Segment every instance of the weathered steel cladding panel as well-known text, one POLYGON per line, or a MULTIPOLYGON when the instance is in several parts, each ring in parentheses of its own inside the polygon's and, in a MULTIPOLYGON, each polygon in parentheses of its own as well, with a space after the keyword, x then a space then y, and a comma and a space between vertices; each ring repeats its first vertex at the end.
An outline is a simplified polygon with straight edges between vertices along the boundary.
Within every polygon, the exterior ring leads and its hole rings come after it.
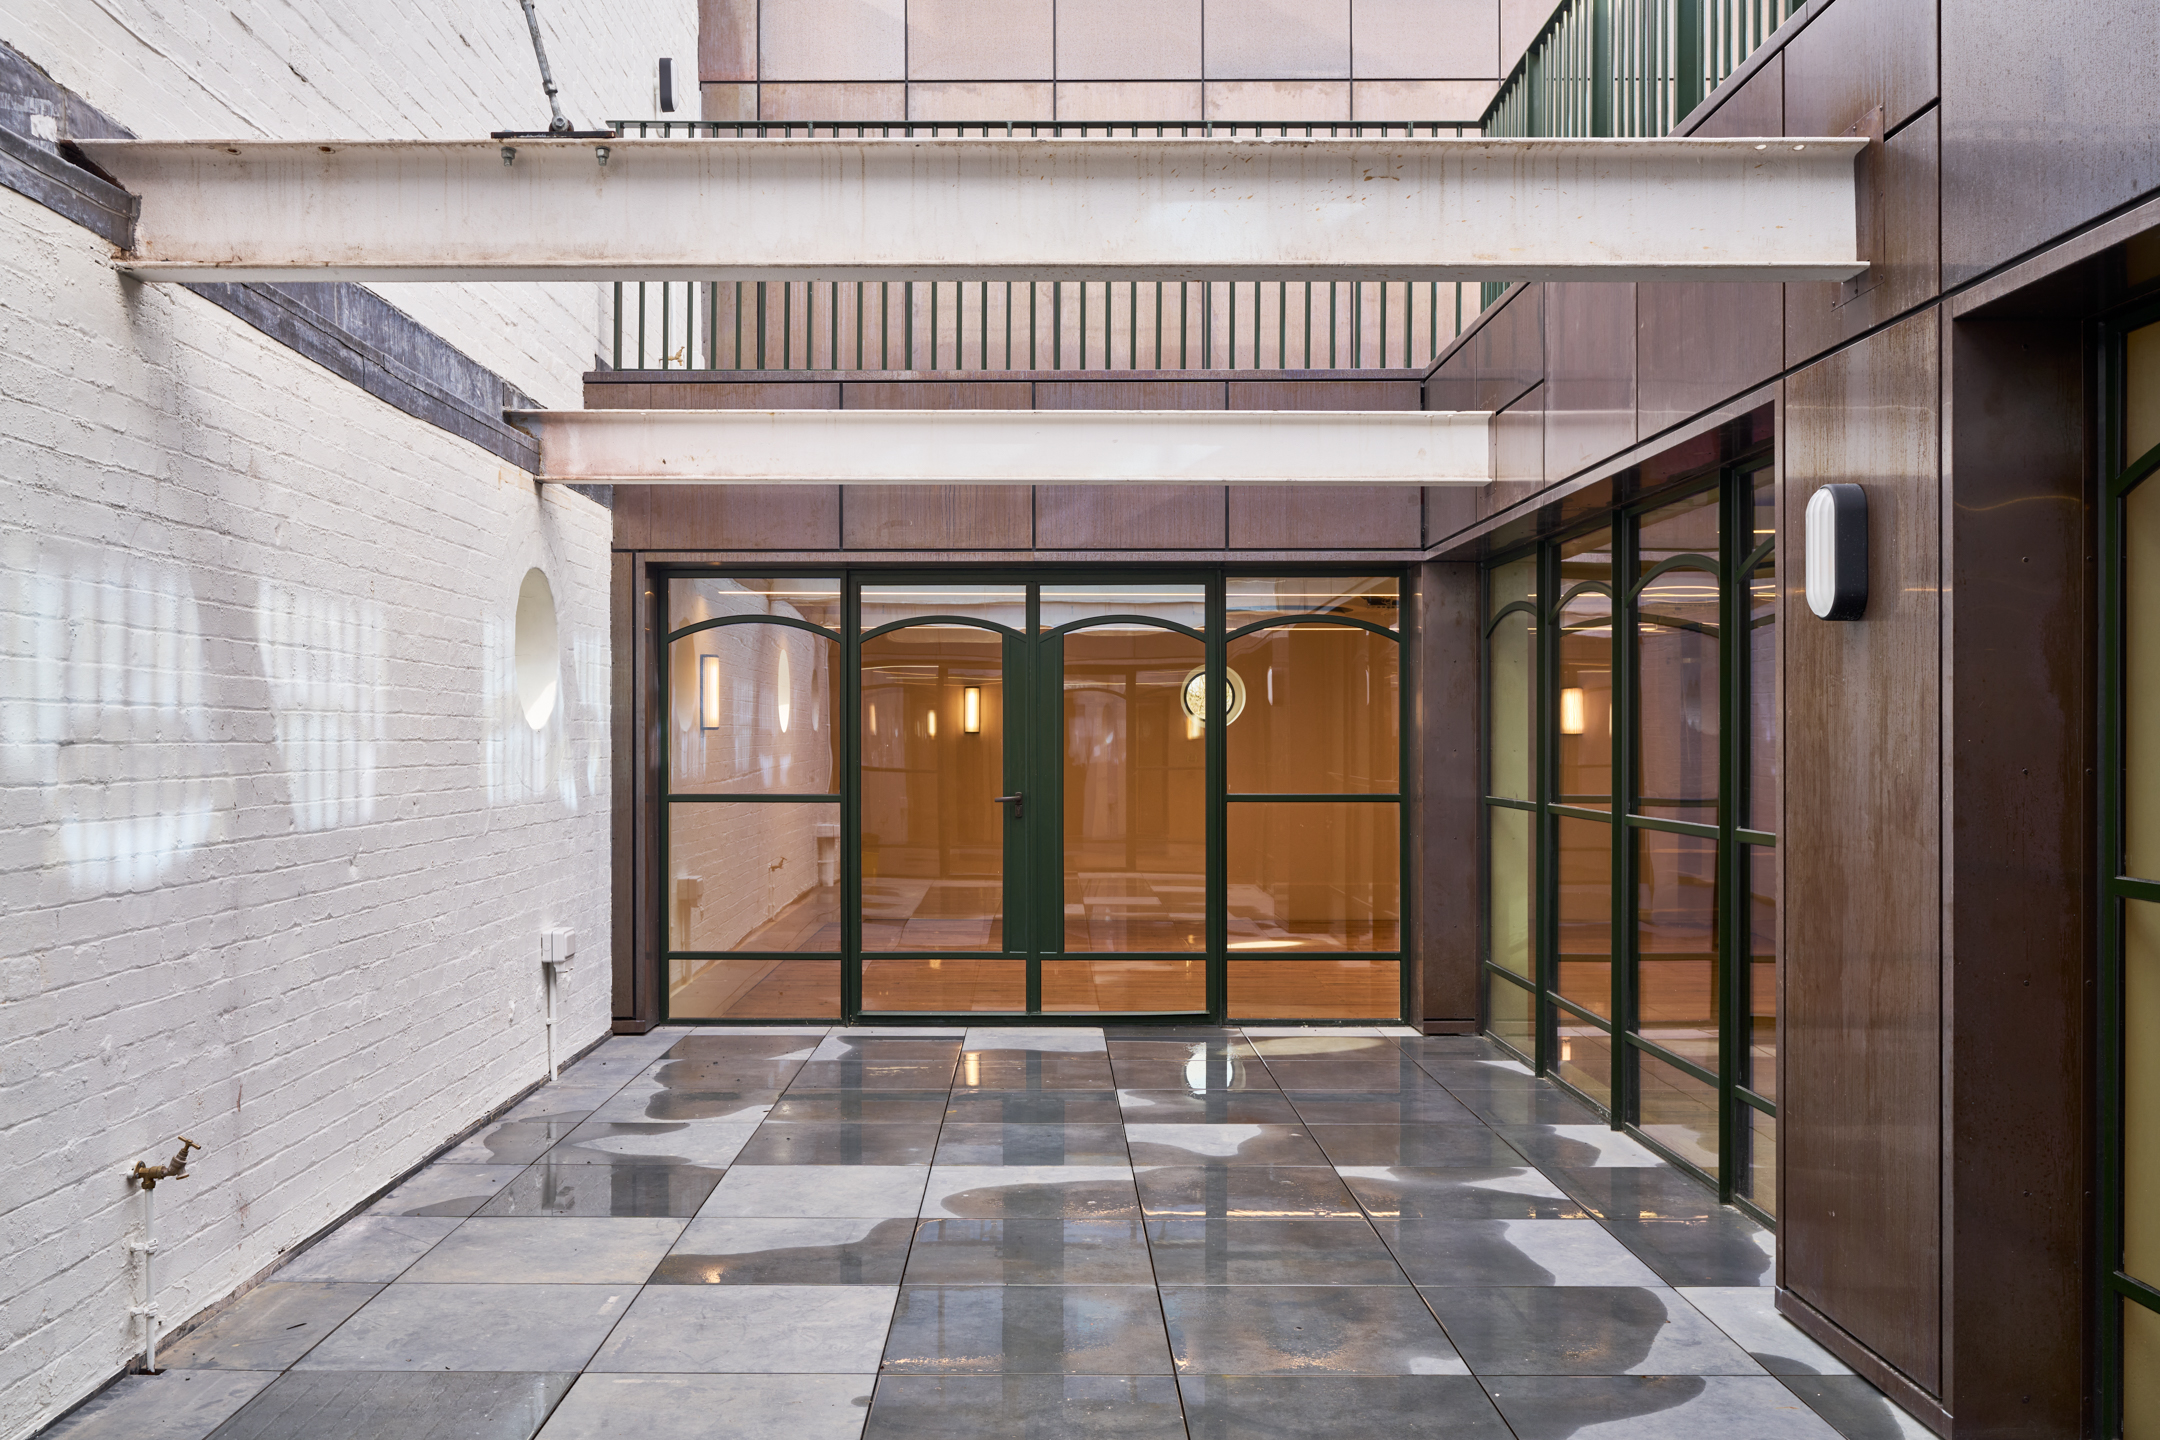
POLYGON ((1478 1015, 1480 884, 1478 866, 1465 861, 1480 851, 1479 733, 1481 569, 1475 564, 1434 562, 1419 567, 1415 576, 1413 732, 1416 738, 1413 849, 1416 894, 1414 939, 1421 1005, 1416 1015, 1431 1033, 1474 1031, 1478 1015))
POLYGON ((1570 283, 1545 286, 1546 354, 1544 472, 1549 484, 1632 445, 1636 439, 1637 286, 1632 284, 1570 283))
MULTIPOLYGON (((1764 383, 1783 367, 1783 287, 1775 283, 1718 284, 1676 283, 1637 286, 1637 434, 1646 438, 1764 383)), ((1784 57, 1781 51, 1772 55, 1694 128, 1695 135, 1776 136, 1784 133, 1784 57)))
POLYGON ((1941 586, 1937 318, 1929 312, 1874 334, 1786 381, 1781 553, 1803 556, 1801 521, 1808 495, 1830 480, 1864 483, 1870 505, 1870 598, 1864 623, 1830 624, 1808 615, 1797 564, 1783 564, 1784 661, 1783 1004, 1781 1283, 1930 1393, 1941 1394, 1942 1185, 1941 586))
POLYGON ((2127 0, 2026 0, 2011 6, 1995 0, 1941 0, 1943 239, 1944 283, 1955 287, 2160 187, 2160 149, 2152 122, 2153 15, 2150 7, 2127 0))
POLYGON ((1930 110, 1881 143, 1872 143, 1858 162, 1863 226, 1870 232, 1862 244, 1871 269, 1857 281, 1786 284, 1785 349, 1787 365, 1796 365, 1934 298, 1940 291, 1939 111, 1930 110))
MULTIPOLYGON (((1822 8, 1783 50, 1788 79, 1783 135, 1845 135, 1860 117, 1879 107, 1884 113, 1884 131, 1894 132, 1938 97, 1937 26, 1938 0, 1838 0, 1822 8)), ((2021 4, 2006 9, 2030 16, 2032 6, 2021 4)))
POLYGON ((1947 663, 1949 674, 1946 751, 1948 790, 1946 974, 1952 1029, 1948 1126, 1951 1237, 1945 1306, 1950 1333, 1945 1381, 1961 1435, 2081 1434, 2090 1166, 2088 991, 2093 982, 2095 697, 2093 532, 2081 328, 2074 314, 2046 322, 1966 321, 1949 325, 1945 473, 1947 663))

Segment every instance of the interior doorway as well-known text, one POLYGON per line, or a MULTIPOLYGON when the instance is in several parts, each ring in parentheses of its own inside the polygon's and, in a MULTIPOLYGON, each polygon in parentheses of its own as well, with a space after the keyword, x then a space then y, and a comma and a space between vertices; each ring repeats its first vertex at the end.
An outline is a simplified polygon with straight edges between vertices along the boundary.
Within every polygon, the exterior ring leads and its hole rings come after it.
POLYGON ((1241 576, 1215 571, 1074 574, 886 571, 824 577, 681 574, 668 577, 665 920, 669 1019, 922 1021, 927 1017, 1393 1021, 1405 1013, 1400 576, 1386 575, 1241 576))

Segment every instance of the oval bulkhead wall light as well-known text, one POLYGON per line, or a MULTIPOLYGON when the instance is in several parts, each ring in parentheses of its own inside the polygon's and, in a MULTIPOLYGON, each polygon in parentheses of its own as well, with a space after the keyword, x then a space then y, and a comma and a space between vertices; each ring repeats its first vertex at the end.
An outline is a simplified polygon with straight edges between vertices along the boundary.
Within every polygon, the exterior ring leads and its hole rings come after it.
POLYGON ((1804 519, 1804 568, 1807 602, 1812 613, 1825 620, 1857 620, 1863 617, 1868 597, 1868 507, 1864 488, 1854 483, 1833 483, 1818 488, 1807 502, 1804 519))

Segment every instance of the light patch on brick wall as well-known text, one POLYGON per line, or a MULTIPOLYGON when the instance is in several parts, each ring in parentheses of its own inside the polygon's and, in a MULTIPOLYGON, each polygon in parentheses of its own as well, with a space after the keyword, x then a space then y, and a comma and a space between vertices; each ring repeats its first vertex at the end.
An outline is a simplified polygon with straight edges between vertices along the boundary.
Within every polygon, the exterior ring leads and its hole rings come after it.
POLYGON ((16 541, 0 583, 0 604, 13 637, 6 653, 5 709, 0 718, 9 781, 38 787, 50 861, 64 868, 71 889, 79 894, 148 890, 168 878, 183 857, 213 837, 231 790, 213 771, 204 698, 207 663, 200 614, 191 580, 184 570, 76 549, 31 555, 28 541, 16 541))
POLYGON ((298 830, 315 831, 371 820, 376 813, 378 750, 385 737, 388 674, 384 612, 377 603, 284 588, 265 582, 260 588, 256 611, 259 654, 275 720, 278 749, 290 789, 293 821, 298 830))

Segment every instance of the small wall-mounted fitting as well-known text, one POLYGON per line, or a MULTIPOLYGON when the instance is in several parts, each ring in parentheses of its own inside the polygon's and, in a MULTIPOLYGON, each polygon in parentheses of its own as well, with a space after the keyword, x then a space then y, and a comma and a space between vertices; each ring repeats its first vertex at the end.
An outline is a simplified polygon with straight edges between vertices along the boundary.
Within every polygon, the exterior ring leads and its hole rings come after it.
POLYGON ((657 91, 658 108, 661 113, 672 113, 676 108, 674 90, 673 59, 668 57, 663 57, 658 60, 657 91))
POLYGON ((604 168, 608 163, 611 152, 611 147, 605 145, 595 146, 596 159, 599 165, 604 168))
POLYGON ((144 1190, 153 1190, 159 1180, 186 1178, 189 1150, 202 1151, 204 1147, 182 1135, 180 1148, 166 1164, 153 1167, 139 1160, 125 1178, 140 1184, 144 1190))
POLYGON ((560 972, 569 970, 573 966, 576 952, 575 930, 564 928, 551 928, 543 931, 542 963, 560 972))
POLYGON ((501 157, 506 168, 513 165, 517 152, 515 147, 504 144, 501 148, 501 157))
POLYGON ((1869 539, 1867 498, 1861 485, 1835 482, 1816 489, 1805 509, 1804 573, 1807 602, 1812 613, 1825 620, 1857 620, 1863 616, 1868 598, 1869 539))

